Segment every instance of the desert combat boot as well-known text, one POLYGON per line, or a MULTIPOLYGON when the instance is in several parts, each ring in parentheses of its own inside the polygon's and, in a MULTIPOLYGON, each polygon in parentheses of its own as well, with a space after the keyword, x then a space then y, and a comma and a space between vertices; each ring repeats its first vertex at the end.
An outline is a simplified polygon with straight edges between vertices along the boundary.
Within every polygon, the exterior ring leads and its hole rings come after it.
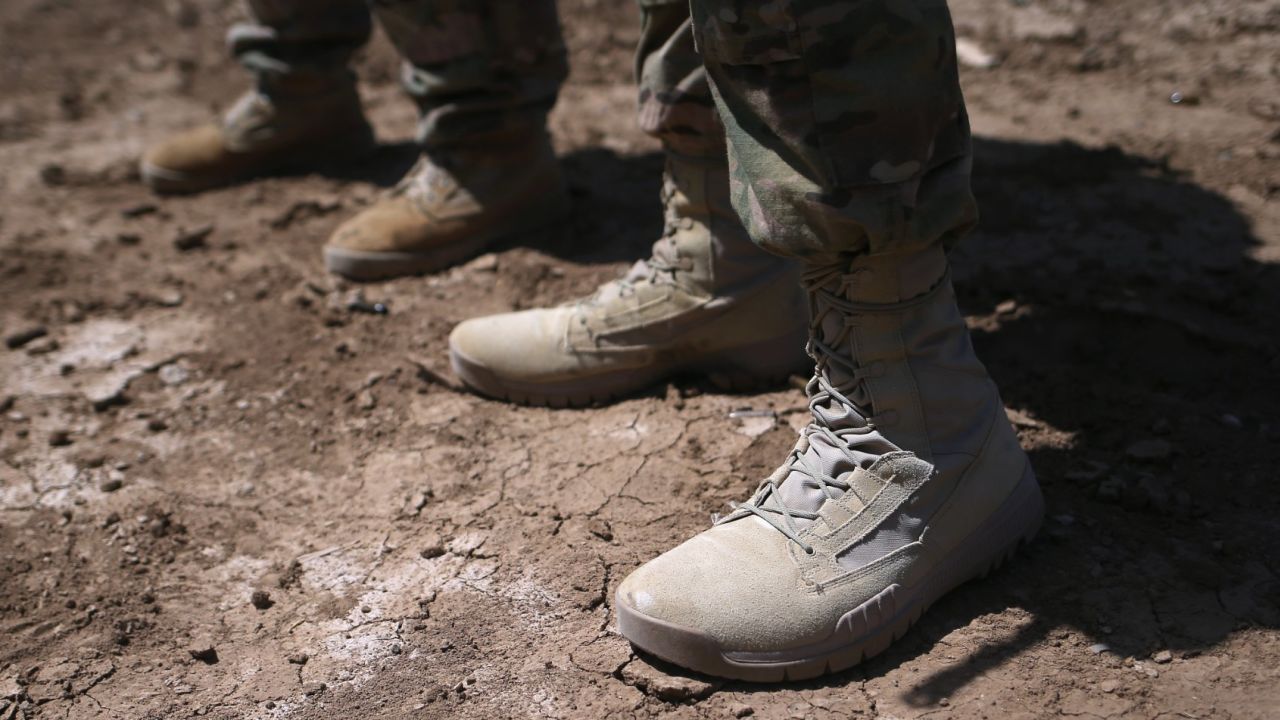
POLYGON ((753 497, 705 531, 637 569, 617 588, 616 605, 620 630, 634 645, 678 665, 711 675, 755 681, 802 679, 844 669, 884 650, 944 593, 996 566, 1021 542, 1030 539, 1040 526, 1044 503, 1030 464, 1010 426, 996 388, 973 351, 963 318, 958 310, 941 249, 905 256, 866 256, 805 270, 812 310, 810 350, 817 367, 807 389, 811 419, 786 462, 760 485, 753 497))
POLYGON ((362 157, 375 149, 374 135, 363 114, 353 81, 305 93, 286 93, 252 90, 243 95, 218 123, 210 123, 182 132, 153 146, 142 158, 140 171, 143 181, 157 193, 191 193, 286 171, 306 171, 362 157))
POLYGON ((648 259, 639 261, 620 279, 601 286, 593 296, 559 306, 470 319, 457 326, 449 338, 452 368, 467 385, 485 395, 514 402, 563 407, 608 401, 681 371, 707 374, 718 385, 732 387, 782 381, 808 364, 801 351, 807 311, 796 264, 768 254, 753 245, 729 204, 727 171, 722 161, 679 158, 669 154, 663 192, 667 228, 648 259))
POLYGON ((530 240, 568 218, 571 206, 555 153, 544 128, 507 135, 487 143, 477 140, 461 146, 425 149, 418 163, 387 196, 339 226, 323 250, 328 271, 355 280, 371 280, 432 272, 456 264, 505 239, 530 240))

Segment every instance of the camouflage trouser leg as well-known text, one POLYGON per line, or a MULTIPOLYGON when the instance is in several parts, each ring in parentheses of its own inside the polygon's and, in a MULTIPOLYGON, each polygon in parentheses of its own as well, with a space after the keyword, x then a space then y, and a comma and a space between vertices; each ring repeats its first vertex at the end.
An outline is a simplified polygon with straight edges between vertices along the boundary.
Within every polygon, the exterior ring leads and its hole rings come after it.
POLYGON ((734 206, 758 244, 774 252, 822 261, 842 254, 908 251, 958 239, 976 222, 976 206, 969 187, 971 148, 968 120, 959 86, 951 20, 945 0, 691 0, 695 33, 727 131, 734 206))
POLYGON ((321 93, 355 82, 348 65, 351 55, 368 40, 371 30, 371 16, 365 0, 248 0, 247 4, 253 22, 235 25, 228 33, 228 45, 239 61, 255 75, 260 90, 273 96, 321 93))
POLYGON ((639 123, 642 130, 661 141, 666 151, 722 163, 727 162, 724 129, 716 110, 701 57, 695 48, 688 0, 639 0, 642 16, 642 30, 636 56, 636 75, 639 86, 639 123))
MULTIPOLYGON (((643 131, 660 140, 668 157, 666 191, 677 189, 687 197, 697 197, 708 217, 710 247, 706 249, 713 260, 715 283, 725 289, 770 275, 789 265, 785 260, 761 251, 752 242, 728 201, 728 175, 724 124, 719 119, 702 59, 695 48, 688 0, 639 0, 642 13, 642 30, 636 58, 636 73, 639 85, 639 123, 643 131)), ((668 216, 668 230, 679 221, 668 216)))
POLYGON ((423 112, 418 138, 426 147, 474 142, 488 143, 526 139, 531 131, 541 132, 569 67, 554 0, 373 0, 374 11, 385 31, 405 59, 402 81, 423 112))
POLYGON ((531 129, 541 129, 567 72, 567 61, 554 0, 248 0, 254 23, 234 27, 228 37, 233 53, 258 77, 261 88, 273 94, 323 92, 341 83, 355 82, 347 65, 353 52, 366 42, 371 30, 370 8, 404 59, 403 83, 422 111, 419 139, 425 146, 455 145, 466 142, 492 142, 508 136, 526 136, 531 129))

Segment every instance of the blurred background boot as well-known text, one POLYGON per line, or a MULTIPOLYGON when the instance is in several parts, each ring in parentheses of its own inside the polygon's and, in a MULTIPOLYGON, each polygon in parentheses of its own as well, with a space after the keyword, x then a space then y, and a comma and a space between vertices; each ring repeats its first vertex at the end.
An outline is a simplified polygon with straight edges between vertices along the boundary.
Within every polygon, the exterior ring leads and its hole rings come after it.
POLYGON ((375 146, 374 134, 364 116, 354 83, 316 93, 302 94, 269 94, 257 88, 244 94, 219 123, 209 123, 177 134, 153 146, 141 160, 142 180, 158 193, 186 193, 195 192, 290 170, 301 171, 367 155, 375 146))
POLYGON ((546 131, 540 128, 493 143, 470 143, 458 147, 427 149, 415 167, 388 196, 344 223, 334 232, 323 252, 328 270, 351 279, 370 280, 431 272, 459 262, 504 239, 516 236, 524 239, 565 219, 572 209, 559 166, 546 131))
POLYGON ((727 389, 783 380, 792 372, 802 372, 808 363, 804 353, 806 303, 799 285, 799 267, 753 246, 729 204, 728 172, 722 159, 691 159, 669 153, 663 190, 667 228, 648 259, 638 262, 620 279, 603 286, 592 296, 557 307, 502 314, 464 321, 450 335, 450 354, 453 368, 466 384, 483 394, 520 403, 560 406, 605 402, 680 372, 704 373, 727 389))

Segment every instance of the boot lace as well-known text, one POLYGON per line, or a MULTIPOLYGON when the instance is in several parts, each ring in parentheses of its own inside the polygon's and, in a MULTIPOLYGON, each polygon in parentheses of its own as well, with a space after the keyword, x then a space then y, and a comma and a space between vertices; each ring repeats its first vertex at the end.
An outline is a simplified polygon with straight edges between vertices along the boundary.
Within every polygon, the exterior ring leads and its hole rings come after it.
POLYGON ((781 470, 760 483, 751 500, 737 505, 732 514, 717 520, 717 524, 753 515, 760 518, 794 542, 807 554, 813 554, 814 548, 800 537, 801 530, 796 520, 816 520, 819 513, 788 505, 780 491, 782 483, 801 481, 807 487, 819 490, 827 500, 837 499, 850 489, 849 483, 826 472, 816 454, 808 452, 815 439, 825 440, 825 444, 840 452, 851 466, 869 466, 869 460, 896 449, 878 433, 870 409, 850 398, 859 394, 865 379, 875 374, 876 366, 859 367, 838 348, 848 348, 853 307, 843 297, 858 273, 846 272, 843 266, 835 264, 806 272, 802 279, 813 309, 807 353, 816 361, 814 374, 805 387, 812 420, 801 433, 806 442, 798 443, 781 470), (829 344, 821 338, 824 320, 834 312, 840 319, 840 332, 829 344), (833 369, 839 370, 839 382, 832 381, 833 369), (838 419, 838 427, 833 426, 833 417, 838 419))

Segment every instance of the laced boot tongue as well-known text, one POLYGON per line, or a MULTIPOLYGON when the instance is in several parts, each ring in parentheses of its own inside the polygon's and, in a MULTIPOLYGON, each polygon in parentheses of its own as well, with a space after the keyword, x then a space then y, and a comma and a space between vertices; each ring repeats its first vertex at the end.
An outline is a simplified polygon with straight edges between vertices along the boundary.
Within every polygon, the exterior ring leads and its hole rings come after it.
POLYGON ((815 374, 806 388, 812 417, 788 463, 763 485, 753 502, 743 506, 746 511, 760 516, 790 537, 809 525, 824 502, 841 496, 849 489, 848 474, 859 468, 867 469, 884 454, 900 450, 874 427, 869 396, 862 380, 867 370, 858 366, 854 354, 850 308, 841 296, 849 277, 844 273, 831 270, 804 278, 809 290, 812 314, 809 349, 816 363, 815 374))

